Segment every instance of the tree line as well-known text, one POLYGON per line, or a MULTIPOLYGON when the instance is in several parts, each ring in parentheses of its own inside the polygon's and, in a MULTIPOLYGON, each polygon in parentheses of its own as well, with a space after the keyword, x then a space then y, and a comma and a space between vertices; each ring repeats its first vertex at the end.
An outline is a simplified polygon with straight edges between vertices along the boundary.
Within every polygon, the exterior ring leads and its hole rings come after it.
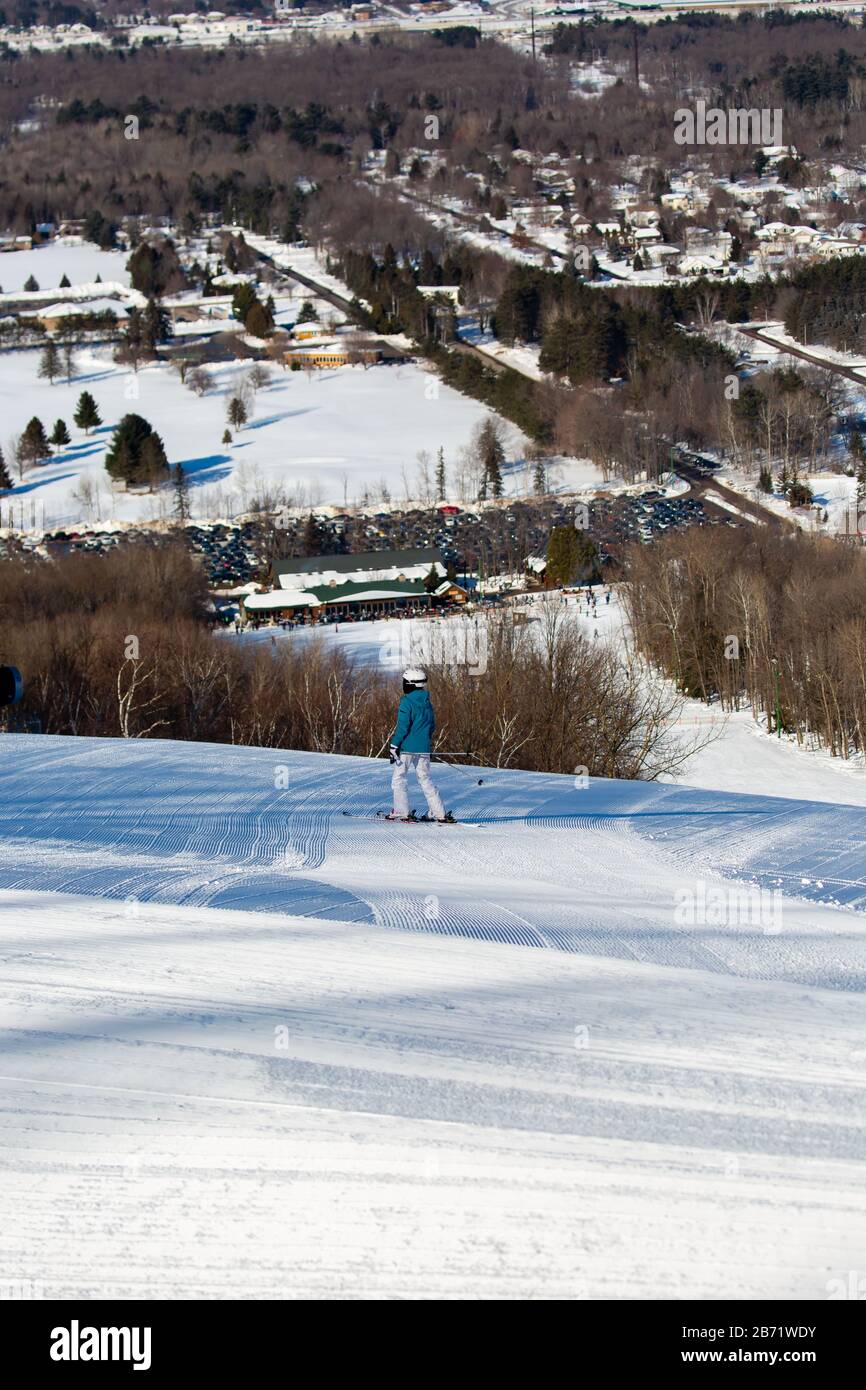
MULTIPOLYGON (((353 664, 342 651, 315 640, 281 641, 275 647, 241 643, 212 631, 205 571, 182 542, 117 550, 103 556, 75 554, 51 561, 0 560, 0 601, 7 616, 0 637, 0 660, 19 666, 26 680, 22 716, 40 721, 44 733, 129 737, 164 737, 375 756, 391 732, 400 691, 399 674, 353 664)), ((430 663, 432 692, 437 710, 439 747, 468 749, 476 763, 573 774, 577 768, 598 776, 650 778, 674 769, 683 755, 668 733, 680 702, 671 694, 652 690, 614 655, 582 639, 557 598, 539 603, 537 624, 515 627, 509 614, 489 625, 483 674, 435 653, 430 663)))
POLYGON ((626 593, 630 624, 637 648, 685 694, 706 701, 719 701, 724 709, 750 708, 772 733, 780 730, 806 745, 814 743, 845 759, 866 750, 866 553, 827 539, 802 535, 783 536, 762 528, 705 531, 693 528, 650 546, 635 548, 629 559, 626 593))

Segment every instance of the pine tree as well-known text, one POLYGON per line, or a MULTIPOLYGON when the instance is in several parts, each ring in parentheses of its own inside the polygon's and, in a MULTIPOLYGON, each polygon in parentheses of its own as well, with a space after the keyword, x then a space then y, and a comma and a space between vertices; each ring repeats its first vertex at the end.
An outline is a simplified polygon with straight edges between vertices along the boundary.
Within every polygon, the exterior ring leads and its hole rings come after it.
POLYGON ((136 414, 126 414, 114 430, 105 460, 105 467, 110 476, 128 483, 145 484, 151 487, 164 479, 168 471, 168 464, 162 440, 146 419, 136 414))
POLYGON ((96 428, 102 423, 102 419, 94 399, 88 391, 82 391, 75 409, 74 422, 78 428, 83 429, 87 435, 91 429, 96 428))
POLYGON ((497 421, 490 415, 483 423, 479 432, 477 444, 479 460, 482 468, 482 491, 485 498, 489 493, 495 498, 502 497, 503 485, 501 466, 505 459, 504 449, 500 440, 497 421))
POLYGON ((771 471, 769 465, 765 465, 760 468, 758 483, 759 489, 766 494, 772 494, 773 488, 773 484, 771 471))
POLYGON ((50 338, 46 343, 41 353, 38 371, 39 378, 48 380, 52 383, 61 373, 61 362, 59 350, 55 342, 50 338))
POLYGON ((444 502, 447 494, 446 487, 446 471, 444 455, 444 449, 440 446, 438 451, 435 478, 436 494, 437 498, 440 502, 444 502))
POLYGON ((242 427, 248 421, 248 414, 246 405, 240 396, 235 396, 230 399, 228 406, 227 413, 228 421, 236 430, 242 427))
POLYGON ((50 443, 56 448, 61 448, 67 445, 72 441, 67 427, 62 418, 58 418, 55 423, 50 438, 50 443))
POLYGON ((170 316, 159 301, 154 298, 149 298, 141 323, 141 337, 143 345, 150 353, 154 353, 158 344, 164 342, 171 336, 172 328, 170 316))
POLYGON ((245 316, 244 325, 247 333, 256 338, 263 339, 269 336, 273 329, 273 322, 266 308, 260 302, 255 301, 245 316))
POLYGON ((59 288, 71 288, 70 282, 68 276, 64 273, 63 277, 59 283, 59 288))
POLYGON ((306 521, 302 540, 305 555, 316 555, 321 552, 322 540, 319 525, 311 512, 306 521))
POLYGON ((31 273, 23 287, 25 292, 35 292, 39 290, 39 284, 31 273))
POLYGON ((543 457, 539 456, 535 462, 533 474, 533 489, 536 494, 541 495, 545 494, 547 490, 547 483, 545 463, 543 457))
POLYGON ((152 432, 143 440, 139 454, 137 472, 137 481, 148 486, 151 491, 156 486, 166 480, 166 476, 169 471, 169 466, 162 440, 156 432, 152 432))
POLYGON ((547 551, 546 582, 555 585, 567 585, 576 581, 582 582, 598 577, 598 546, 588 534, 571 526, 558 526, 551 531, 547 551))
POLYGON ((50 455, 50 445, 44 428, 40 420, 34 416, 28 423, 20 438, 18 447, 19 457, 25 466, 33 465, 46 458, 50 455))
POLYGON ((14 484, 6 465, 2 450, 0 448, 0 491, 6 491, 12 489, 14 484))
POLYGON ((181 463, 177 463, 173 471, 175 499, 174 510, 178 520, 182 523, 189 519, 190 513, 189 482, 181 463))
POLYGON ((229 429, 226 429, 223 434, 222 439, 222 443, 225 447, 232 443, 232 435, 229 429))

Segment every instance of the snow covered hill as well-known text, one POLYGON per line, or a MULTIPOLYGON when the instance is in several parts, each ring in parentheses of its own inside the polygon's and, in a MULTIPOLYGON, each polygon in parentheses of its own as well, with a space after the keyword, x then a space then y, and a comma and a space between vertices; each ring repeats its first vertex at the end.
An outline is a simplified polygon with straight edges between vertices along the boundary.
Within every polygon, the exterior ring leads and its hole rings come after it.
POLYGON ((374 810, 389 804, 387 763, 278 750, 8 735, 0 738, 0 918, 4 1182, 0 1194, 4 1280, 31 1280, 52 1297, 827 1297, 828 1282, 861 1267, 866 1233, 863 1003, 866 955, 863 811, 853 806, 513 772, 438 770, 447 803, 472 825, 403 827, 376 823, 374 810))

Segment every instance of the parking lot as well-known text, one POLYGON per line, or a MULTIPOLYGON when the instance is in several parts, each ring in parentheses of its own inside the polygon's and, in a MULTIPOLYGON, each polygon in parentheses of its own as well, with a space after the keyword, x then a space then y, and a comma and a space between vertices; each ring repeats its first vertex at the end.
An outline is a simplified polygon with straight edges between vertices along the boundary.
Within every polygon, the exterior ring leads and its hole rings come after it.
MULTIPOLYGON (((427 507, 360 515, 316 515, 312 531, 309 516, 287 517, 264 515, 239 521, 187 522, 180 533, 201 560, 212 590, 228 589, 252 582, 266 583, 278 573, 282 561, 309 553, 354 553, 384 549, 437 548, 456 577, 522 573, 527 557, 544 555, 552 528, 575 524, 597 541, 603 565, 616 565, 629 543, 648 543, 670 531, 692 525, 739 524, 732 516, 702 499, 700 493, 712 471, 702 460, 683 459, 683 472, 692 480, 690 490, 675 496, 652 484, 629 495, 598 494, 589 501, 552 497, 464 508, 427 507)), ((178 528, 162 526, 89 531, 62 528, 39 538, 15 532, 0 539, 0 556, 31 554, 48 557, 74 553, 101 554, 121 545, 158 545, 178 536, 178 528)))

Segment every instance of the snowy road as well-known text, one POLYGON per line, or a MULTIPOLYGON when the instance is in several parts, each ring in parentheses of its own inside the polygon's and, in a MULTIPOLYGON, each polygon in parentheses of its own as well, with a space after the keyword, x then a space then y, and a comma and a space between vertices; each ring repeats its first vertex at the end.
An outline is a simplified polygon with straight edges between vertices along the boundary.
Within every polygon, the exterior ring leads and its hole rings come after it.
POLYGON ((864 818, 860 808, 658 786, 488 771, 483 781, 442 769, 447 804, 476 823, 452 828, 380 826, 372 812, 387 801, 387 764, 288 752, 175 743, 0 737, 0 1022, 2 1278, 35 1280, 48 1296, 305 1297, 820 1297, 866 1257, 864 818), (733 891, 746 882, 773 911, 765 920, 698 912, 685 922, 676 905, 733 891))

